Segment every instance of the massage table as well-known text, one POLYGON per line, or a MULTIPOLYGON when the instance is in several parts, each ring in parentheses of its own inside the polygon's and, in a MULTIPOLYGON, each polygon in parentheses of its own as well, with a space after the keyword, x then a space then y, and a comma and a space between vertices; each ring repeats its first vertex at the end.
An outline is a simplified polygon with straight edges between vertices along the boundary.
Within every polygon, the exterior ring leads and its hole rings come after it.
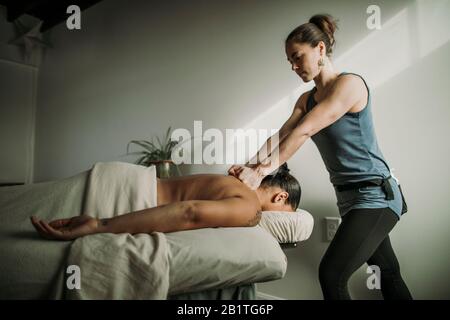
POLYGON ((208 228, 168 233, 136 234, 98 234, 79 238, 74 241, 52 241, 41 238, 30 223, 29 216, 35 215, 47 221, 75 216, 84 212, 88 214, 99 212, 103 214, 109 210, 115 214, 121 210, 135 211, 134 203, 143 200, 137 189, 147 190, 134 179, 141 179, 142 183, 148 182, 142 170, 152 170, 140 166, 117 163, 108 163, 109 169, 122 174, 111 178, 106 184, 118 190, 108 190, 107 196, 117 198, 127 196, 125 208, 120 202, 105 207, 103 195, 91 193, 96 183, 93 179, 94 168, 65 179, 28 185, 0 187, 0 299, 256 299, 255 284, 280 279, 286 274, 287 260, 280 243, 296 243, 306 240, 312 232, 313 222, 311 215, 302 209, 294 214, 264 212, 260 224, 254 227, 242 228, 208 228), (79 266, 81 274, 81 289, 71 288, 67 285, 71 275, 68 266, 79 266), (130 176, 131 171, 131 178, 126 182, 123 175, 130 176), (135 197, 138 201, 131 201, 131 197, 135 197), (276 216, 288 218, 279 220, 276 216))

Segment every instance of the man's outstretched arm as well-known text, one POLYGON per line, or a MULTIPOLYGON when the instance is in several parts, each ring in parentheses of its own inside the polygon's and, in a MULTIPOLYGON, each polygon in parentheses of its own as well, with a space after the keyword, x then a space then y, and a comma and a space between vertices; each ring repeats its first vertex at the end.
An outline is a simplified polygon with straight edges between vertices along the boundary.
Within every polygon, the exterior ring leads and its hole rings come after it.
POLYGON ((66 219, 58 220, 48 223, 33 217, 31 222, 42 236, 49 239, 70 240, 86 235, 98 233, 132 233, 171 232, 212 227, 230 227, 253 226, 259 222, 261 213, 250 200, 239 197, 234 197, 221 200, 197 200, 183 201, 129 213, 111 218, 103 219, 97 219, 84 215, 66 219))

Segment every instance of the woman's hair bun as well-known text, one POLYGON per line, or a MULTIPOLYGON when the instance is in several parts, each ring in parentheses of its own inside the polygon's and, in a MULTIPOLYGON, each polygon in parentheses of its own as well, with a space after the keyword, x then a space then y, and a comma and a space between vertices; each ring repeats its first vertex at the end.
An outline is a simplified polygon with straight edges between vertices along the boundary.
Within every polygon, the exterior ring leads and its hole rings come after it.
POLYGON ((290 172, 290 168, 289 170, 287 163, 285 163, 279 167, 277 174, 288 174, 290 172))
POLYGON ((309 23, 313 23, 315 25, 322 31, 327 35, 330 41, 330 45, 333 46, 335 42, 334 35, 334 34, 338 27, 337 26, 337 22, 338 22, 335 18, 328 14, 318 14, 313 16, 309 19, 309 23))

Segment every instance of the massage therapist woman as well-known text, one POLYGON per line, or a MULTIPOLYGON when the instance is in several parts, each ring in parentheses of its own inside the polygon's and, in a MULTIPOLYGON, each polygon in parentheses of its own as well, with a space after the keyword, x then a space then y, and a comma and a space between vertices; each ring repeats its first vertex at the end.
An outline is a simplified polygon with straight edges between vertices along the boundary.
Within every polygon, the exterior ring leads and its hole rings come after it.
POLYGON ((336 21, 331 15, 315 15, 310 20, 294 29, 285 40, 285 53, 293 71, 305 82, 314 81, 315 87, 310 91, 303 93, 295 104, 292 114, 279 131, 279 144, 272 146, 270 137, 251 162, 244 166, 233 165, 228 172, 239 179, 253 189, 257 188, 264 177, 291 158, 307 139, 311 138, 318 148, 335 190, 339 212, 342 217, 342 221, 319 266, 319 279, 324 299, 350 299, 347 283, 352 274, 365 263, 378 266, 380 271, 381 289, 384 299, 413 299, 401 275, 399 263, 392 248, 389 235, 407 208, 401 189, 396 178, 391 175, 391 170, 378 145, 373 123, 370 90, 362 76, 349 72, 338 72, 334 67, 331 60, 333 46, 335 42, 334 35, 337 25, 336 21), (268 157, 263 158, 263 150, 272 150, 268 157))

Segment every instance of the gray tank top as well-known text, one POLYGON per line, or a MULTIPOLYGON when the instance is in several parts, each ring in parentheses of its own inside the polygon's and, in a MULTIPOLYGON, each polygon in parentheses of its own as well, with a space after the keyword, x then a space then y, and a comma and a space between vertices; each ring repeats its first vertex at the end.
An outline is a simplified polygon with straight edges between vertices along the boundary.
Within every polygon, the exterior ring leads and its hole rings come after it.
MULTIPOLYGON (((371 110, 371 100, 370 91, 364 79, 360 75, 354 74, 360 77, 364 82, 368 91, 368 101, 364 109, 357 113, 348 112, 334 123, 315 134, 312 138, 318 149, 329 173, 331 181, 333 185, 339 185, 373 179, 374 178, 387 178, 390 174, 390 170, 378 145, 374 129, 373 120, 371 110)), ((308 112, 312 110, 317 104, 314 99, 314 93, 317 91, 315 86, 309 96, 306 107, 308 112)), ((346 74, 353 74, 355 73, 342 72, 339 76, 346 74)))
MULTIPOLYGON (((402 206, 401 196, 397 180, 393 175, 378 145, 375 132, 371 110, 371 99, 370 90, 365 81, 360 75, 354 73, 342 72, 339 76, 347 74, 355 74, 363 80, 368 91, 368 103, 359 113, 348 112, 337 121, 312 136, 312 140, 316 144, 330 177, 330 181, 334 186, 380 178, 388 178, 395 195, 395 199, 387 200, 381 187, 365 187, 354 190, 342 191, 335 189, 339 211, 341 216, 353 209, 362 208, 391 208, 400 218, 402 206)), ((317 87, 314 87, 308 98, 306 106, 307 112, 311 111, 317 104, 313 97, 317 87)))

